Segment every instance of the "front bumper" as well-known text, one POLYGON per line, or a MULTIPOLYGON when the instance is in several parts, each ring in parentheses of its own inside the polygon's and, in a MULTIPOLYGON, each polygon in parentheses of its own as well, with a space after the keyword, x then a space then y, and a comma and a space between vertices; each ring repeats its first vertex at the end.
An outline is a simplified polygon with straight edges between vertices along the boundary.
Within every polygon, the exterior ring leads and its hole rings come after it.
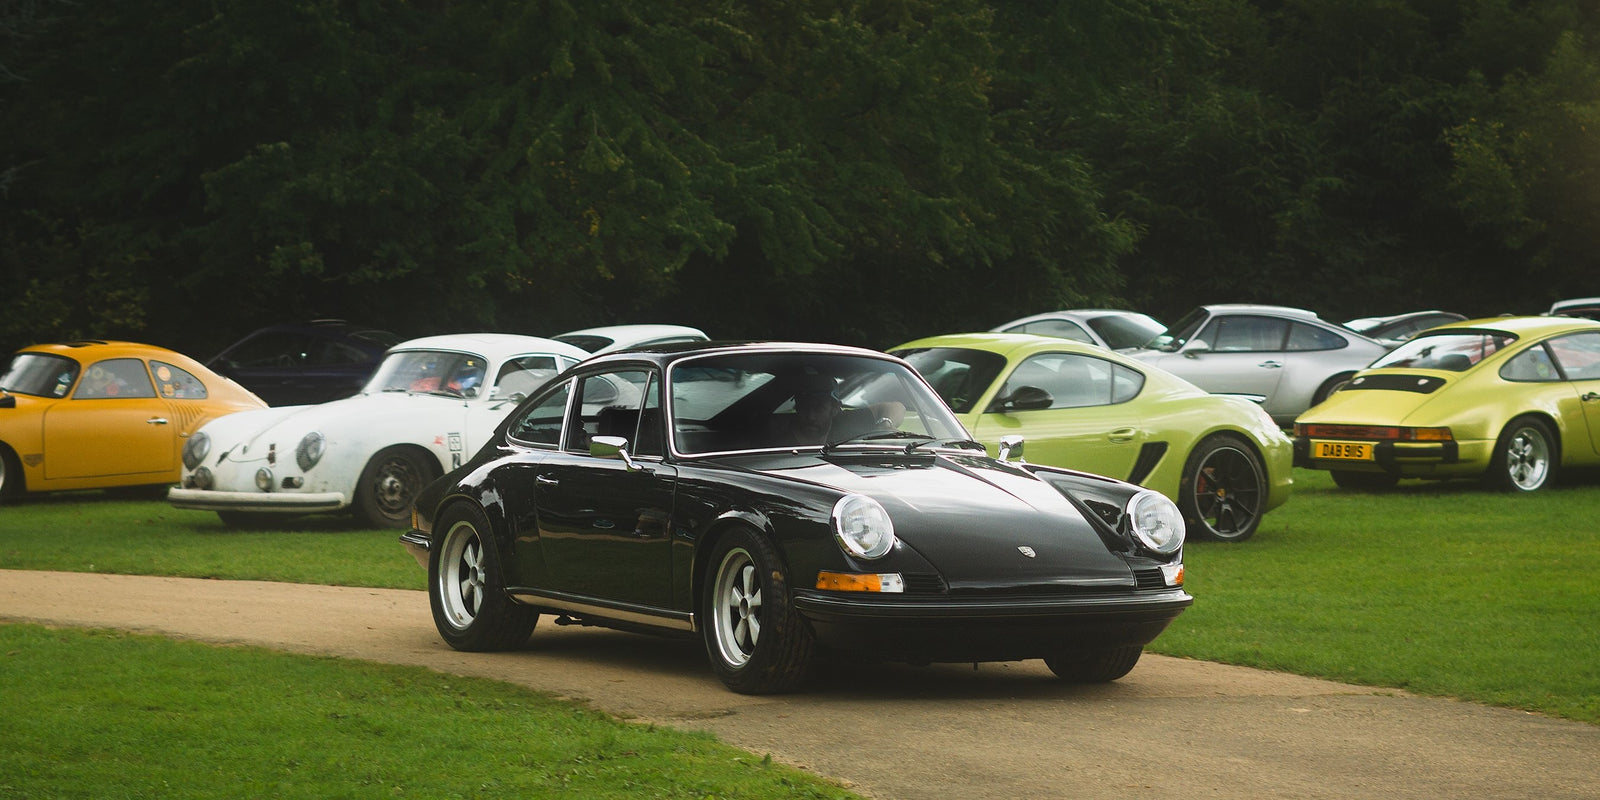
POLYGON ((1157 592, 1022 597, 952 598, 865 596, 797 590, 794 596, 795 608, 810 621, 821 645, 886 660, 921 662, 971 662, 1021 660, 1101 648, 1148 644, 1194 601, 1181 587, 1157 592))
POLYGON ((413 529, 399 536, 399 540, 408 552, 424 570, 429 568, 429 554, 431 546, 431 538, 429 532, 413 529))
POLYGON ((270 513, 298 514, 339 510, 349 505, 349 500, 340 492, 311 493, 277 493, 216 491, 174 487, 167 495, 168 502, 175 508, 226 512, 270 513))

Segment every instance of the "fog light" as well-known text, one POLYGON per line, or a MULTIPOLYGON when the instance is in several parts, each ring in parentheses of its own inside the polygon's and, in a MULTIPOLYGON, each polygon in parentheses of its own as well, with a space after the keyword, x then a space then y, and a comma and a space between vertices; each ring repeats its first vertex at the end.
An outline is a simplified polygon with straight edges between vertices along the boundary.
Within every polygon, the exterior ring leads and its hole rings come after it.
POLYGON ((211 490, 214 486, 214 476, 210 469, 206 467, 196 468, 186 481, 193 488, 197 488, 203 490, 211 490))
POLYGON ((300 489, 304 484, 304 480, 300 477, 286 477, 282 482, 282 487, 285 489, 300 489))
POLYGON ((273 475, 271 471, 265 468, 260 468, 255 474, 255 483, 259 490, 264 492, 268 492, 272 491, 273 485, 273 475))
POLYGON ((867 574, 843 573, 827 571, 819 571, 815 588, 826 590, 838 591, 897 593, 904 593, 903 577, 899 573, 867 574))

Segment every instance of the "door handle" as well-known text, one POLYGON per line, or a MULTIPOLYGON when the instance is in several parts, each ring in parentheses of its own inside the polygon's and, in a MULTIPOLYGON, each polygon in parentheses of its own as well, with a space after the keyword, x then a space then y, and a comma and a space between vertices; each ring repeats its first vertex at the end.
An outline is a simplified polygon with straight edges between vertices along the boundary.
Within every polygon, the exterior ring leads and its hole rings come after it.
POLYGON ((163 425, 170 424, 166 418, 157 417, 153 417, 146 420, 146 424, 157 425, 163 425))
POLYGON ((1584 394, 1580 399, 1586 402, 1591 402, 1600 401, 1600 394, 1592 391, 1584 394))
POLYGON ((536 483, 539 485, 555 487, 559 485, 560 481, 558 479, 542 475, 536 476, 536 483))
POLYGON ((1108 433, 1107 437, 1110 442, 1117 443, 1125 443, 1131 441, 1135 438, 1136 432, 1134 428, 1119 428, 1108 433))
POLYGON ((1270 369, 1277 369, 1282 368, 1283 364, 1280 362, 1272 360, 1268 360, 1257 365, 1260 367, 1270 369))

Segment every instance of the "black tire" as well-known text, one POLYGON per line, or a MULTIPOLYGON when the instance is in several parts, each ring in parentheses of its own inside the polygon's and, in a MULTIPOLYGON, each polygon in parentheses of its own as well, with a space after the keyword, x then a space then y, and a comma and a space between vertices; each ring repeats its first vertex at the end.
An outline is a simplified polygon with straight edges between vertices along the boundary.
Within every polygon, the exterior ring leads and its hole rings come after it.
POLYGON ((376 528, 402 529, 409 527, 413 502, 423 487, 435 477, 433 468, 419 451, 405 446, 393 446, 379 451, 368 463, 361 474, 352 503, 353 512, 362 521, 376 528))
POLYGON ((1398 476, 1387 473, 1377 472, 1360 472, 1340 470, 1333 470, 1329 472, 1335 485, 1343 489, 1370 491, 1381 491, 1391 489, 1397 485, 1400 480, 1398 476))
POLYGON ((1537 417, 1525 416, 1514 419, 1503 431, 1498 439, 1484 480, 1489 487, 1506 491, 1521 492, 1537 491, 1551 484, 1557 473, 1559 461, 1559 444, 1548 423, 1537 417))
POLYGON ((1259 456, 1245 440, 1232 434, 1218 434, 1201 441, 1190 453, 1182 473, 1178 503, 1190 537, 1209 541, 1240 542, 1251 538, 1258 528, 1268 493, 1267 476, 1259 456))
POLYGON ((1313 396, 1312 403, 1313 407, 1323 402, 1330 396, 1338 391, 1353 377, 1355 373, 1346 373, 1332 376, 1320 386, 1313 396))
POLYGON ((763 694, 793 691, 807 679, 814 650, 814 636, 807 621, 796 612, 789 598, 789 587, 773 545, 765 538, 746 528, 735 528, 724 535, 713 548, 703 586, 703 639, 714 671, 729 689, 744 694, 763 694))
POLYGON ((448 645, 457 650, 474 652, 512 650, 523 646, 532 634, 539 617, 537 610, 517 603, 507 595, 504 571, 492 527, 481 509, 469 503, 457 503, 446 510, 436 519, 429 555, 429 599, 436 628, 448 645))
POLYGON ((1066 681, 1078 683, 1102 683, 1114 681, 1128 674, 1137 663, 1142 653, 1142 646, 1128 645, 1045 657, 1044 662, 1056 676, 1066 681))
POLYGON ((0 442, 0 503, 20 497, 25 492, 25 479, 22 472, 20 462, 8 446, 0 442))

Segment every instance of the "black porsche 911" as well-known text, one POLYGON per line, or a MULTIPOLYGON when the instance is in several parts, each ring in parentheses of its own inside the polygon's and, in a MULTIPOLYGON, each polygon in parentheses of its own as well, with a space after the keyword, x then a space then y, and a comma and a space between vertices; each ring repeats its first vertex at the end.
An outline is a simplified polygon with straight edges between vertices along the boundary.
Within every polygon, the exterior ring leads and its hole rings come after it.
POLYGON ((519 404, 477 456, 424 489, 402 542, 427 570, 435 626, 448 644, 463 651, 514 649, 526 643, 541 614, 629 630, 702 637, 713 669, 728 688, 749 694, 799 688, 815 659, 831 654, 917 663, 1042 659, 1062 679, 1084 682, 1114 681, 1132 669, 1147 644, 1193 601, 1183 588, 1183 522, 1177 507, 1162 495, 1122 481, 1019 461, 1021 441, 1010 440, 1001 460, 989 458, 912 368, 897 357, 858 348, 792 343, 693 344, 607 354, 572 367, 519 404))

